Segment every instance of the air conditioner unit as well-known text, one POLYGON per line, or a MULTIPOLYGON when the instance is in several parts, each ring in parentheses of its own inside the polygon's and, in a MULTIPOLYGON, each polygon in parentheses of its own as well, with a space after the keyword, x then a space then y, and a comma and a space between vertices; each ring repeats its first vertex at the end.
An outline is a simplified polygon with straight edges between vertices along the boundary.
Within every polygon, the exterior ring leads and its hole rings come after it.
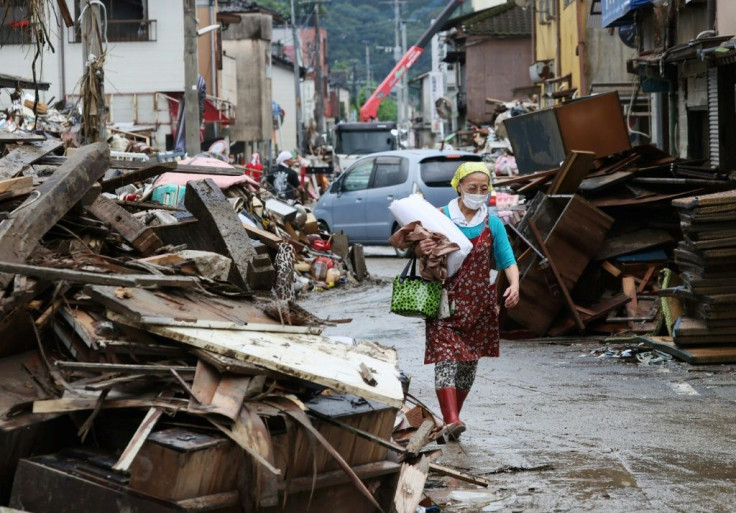
POLYGON ((552 71, 552 67, 553 61, 538 61, 530 66, 529 71, 529 76, 530 80, 534 83, 539 83, 552 77, 553 75, 552 71))

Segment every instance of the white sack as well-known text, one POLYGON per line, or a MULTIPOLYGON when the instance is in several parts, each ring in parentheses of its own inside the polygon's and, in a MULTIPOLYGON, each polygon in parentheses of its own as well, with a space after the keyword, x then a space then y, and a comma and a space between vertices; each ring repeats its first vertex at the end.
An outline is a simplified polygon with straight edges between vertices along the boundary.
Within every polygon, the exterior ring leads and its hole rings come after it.
POLYGON ((457 251, 448 254, 448 277, 453 275, 458 271, 464 260, 473 248, 472 243, 450 219, 429 202, 417 195, 410 195, 409 197, 394 201, 388 207, 401 227, 413 221, 419 221, 426 229, 443 234, 452 242, 457 243, 461 248, 457 251))

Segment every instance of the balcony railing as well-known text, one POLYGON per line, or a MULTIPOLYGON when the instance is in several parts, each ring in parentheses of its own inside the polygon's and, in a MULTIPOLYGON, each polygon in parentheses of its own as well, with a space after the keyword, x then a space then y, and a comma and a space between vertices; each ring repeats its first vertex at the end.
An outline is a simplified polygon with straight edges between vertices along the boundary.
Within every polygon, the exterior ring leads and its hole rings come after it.
MULTIPOLYGON (((149 42, 157 40, 157 20, 141 19, 143 20, 108 20, 106 34, 108 42, 149 42)), ((81 23, 78 22, 68 29, 68 43, 81 43, 81 23)), ((105 25, 102 28, 102 36, 105 37, 105 25)))

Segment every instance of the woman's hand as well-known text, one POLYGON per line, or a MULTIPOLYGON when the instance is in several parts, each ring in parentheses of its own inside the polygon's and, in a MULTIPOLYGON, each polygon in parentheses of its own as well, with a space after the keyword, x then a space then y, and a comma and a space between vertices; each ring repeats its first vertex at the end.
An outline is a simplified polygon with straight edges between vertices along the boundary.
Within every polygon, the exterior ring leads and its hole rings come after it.
POLYGON ((519 291, 518 284, 514 285, 510 285, 505 291, 503 295, 504 299, 504 306, 508 309, 515 307, 519 301, 519 291))
POLYGON ((504 292, 503 296, 504 300, 504 306, 509 309, 515 307, 519 302, 519 272, 517 264, 514 264, 503 270, 509 283, 508 287, 504 292))
POLYGON ((427 238, 422 240, 415 246, 414 251, 415 255, 421 258, 422 257, 426 256, 435 248, 437 244, 432 238, 427 238))

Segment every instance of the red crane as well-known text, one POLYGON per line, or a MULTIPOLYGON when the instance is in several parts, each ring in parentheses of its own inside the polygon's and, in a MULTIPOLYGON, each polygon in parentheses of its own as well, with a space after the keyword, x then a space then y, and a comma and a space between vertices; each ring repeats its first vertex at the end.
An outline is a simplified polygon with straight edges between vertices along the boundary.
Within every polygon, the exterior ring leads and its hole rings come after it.
POLYGON ((427 29, 418 40, 399 61, 396 65, 361 108, 360 111, 360 121, 365 122, 376 120, 379 105, 385 99, 407 71, 413 65, 423 52, 426 45, 455 10, 465 0, 451 0, 437 18, 427 29))

